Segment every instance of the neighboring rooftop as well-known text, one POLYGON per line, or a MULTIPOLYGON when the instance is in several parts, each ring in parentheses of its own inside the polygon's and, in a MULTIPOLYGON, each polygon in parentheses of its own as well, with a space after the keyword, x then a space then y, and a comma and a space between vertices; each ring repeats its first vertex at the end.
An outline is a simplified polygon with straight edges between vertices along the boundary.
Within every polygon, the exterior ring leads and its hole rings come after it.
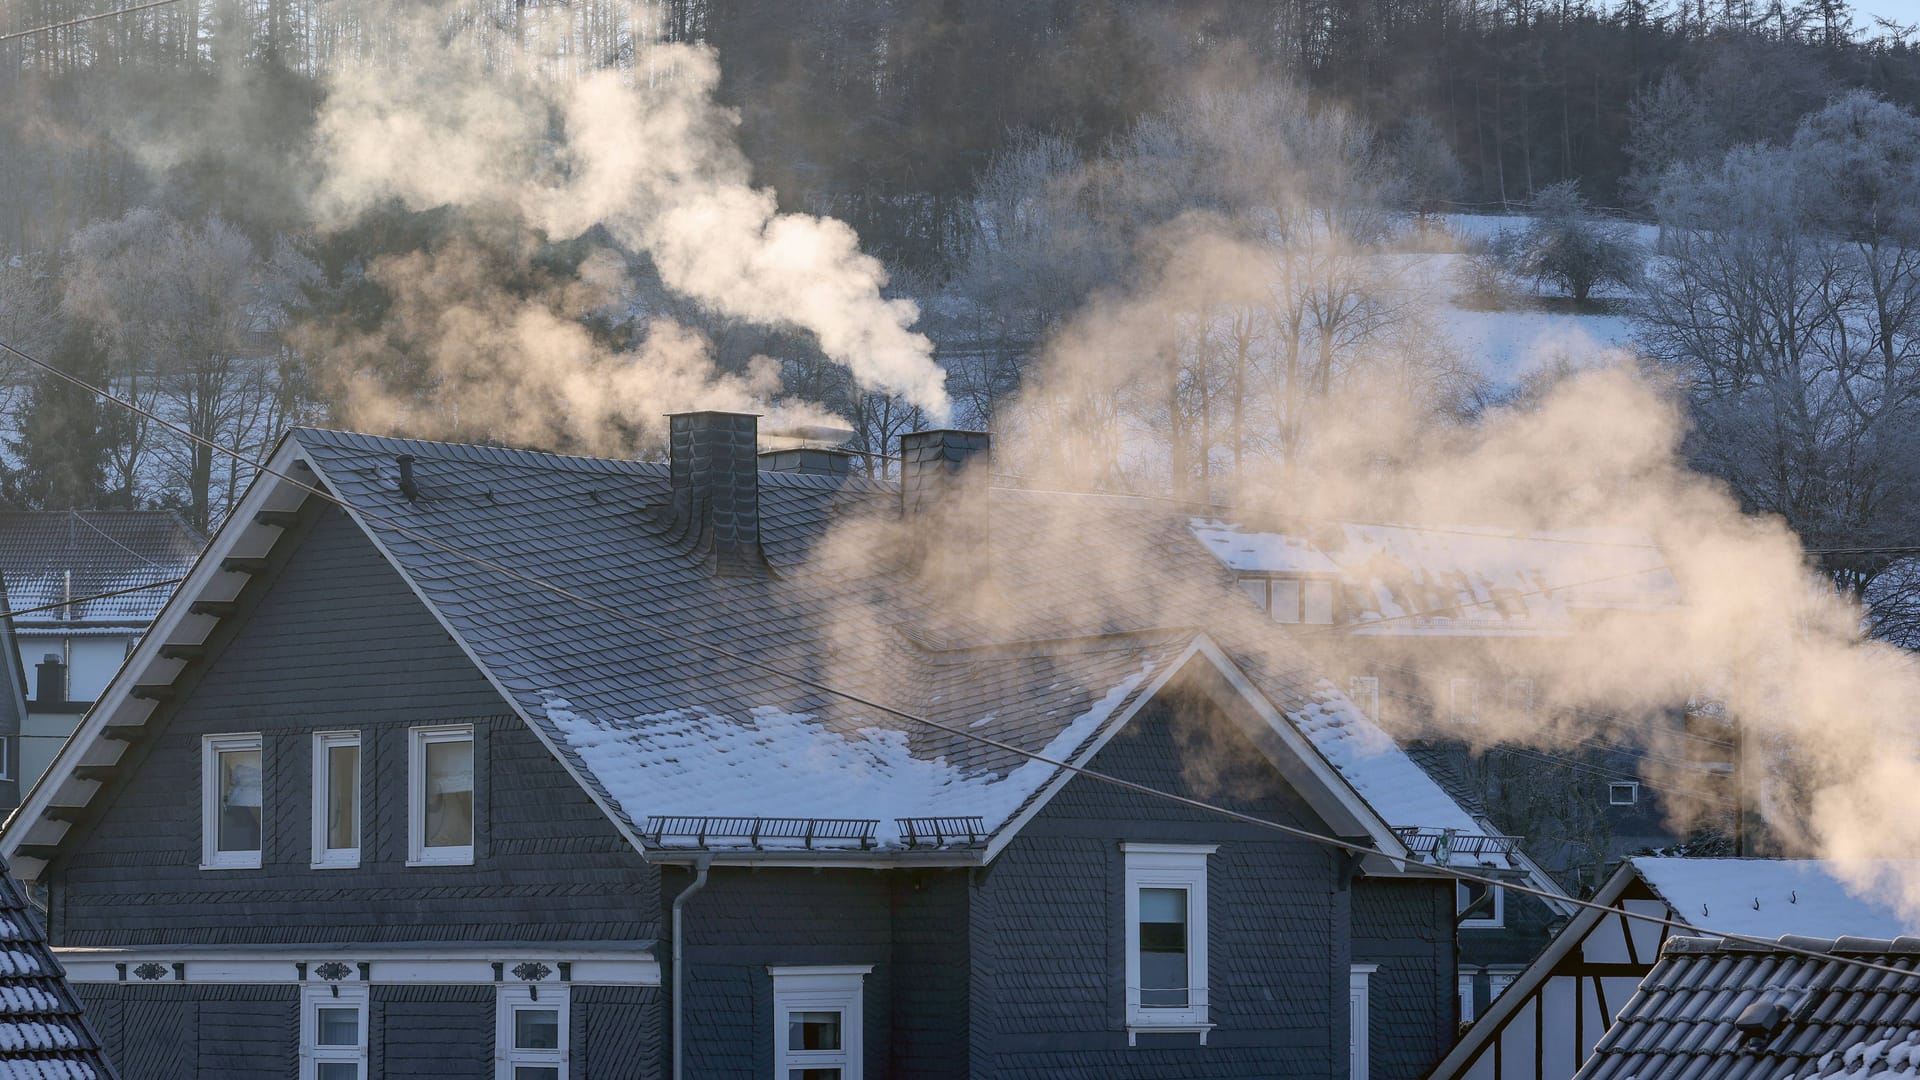
POLYGON ((117 1075, 103 1056, 101 1044, 48 947, 42 929, 13 878, 0 871, 0 1078, 7 1080, 109 1080, 117 1075))
MULTIPOLYGON (((1773 939, 1792 934, 1829 937, 1840 935, 1889 939, 1920 931, 1920 921, 1904 917, 1894 903, 1843 877, 1837 864, 1826 860, 1639 857, 1629 860, 1641 879, 1672 909, 1678 919, 1723 933, 1773 939)), ((1920 866, 1881 861, 1863 864, 1856 877, 1885 880, 1904 867, 1910 871, 1920 866)))
POLYGON ((1217 520, 1196 519, 1190 525, 1195 536, 1228 569, 1240 575, 1337 575, 1341 596, 1337 619, 1360 633, 1424 634, 1565 632, 1574 613, 1584 610, 1651 610, 1678 604, 1679 588, 1662 555, 1646 534, 1631 529, 1558 529, 1519 533, 1491 528, 1331 522, 1325 528, 1298 532, 1261 531, 1217 520), (1373 632, 1367 623, 1389 623, 1373 632))
MULTIPOLYGON (((183 576, 205 544, 205 537, 171 511, 117 510, 0 512, 0 571, 15 609, 61 605, 69 598, 123 590, 183 576)), ((143 627, 157 615, 172 591, 163 585, 119 596, 38 611, 17 618, 16 626, 23 631, 89 626, 143 627)))
POLYGON ((1920 957, 1920 937, 1889 939, 1783 937, 1772 943, 1748 944, 1715 937, 1669 938, 1658 962, 1600 1041, 1574 1080, 1788 1080, 1840 1076, 1909 1080, 1920 1075, 1920 972, 1908 977, 1845 963, 1851 958, 1913 972, 1920 957), (1816 952, 1810 957, 1783 947, 1816 952))

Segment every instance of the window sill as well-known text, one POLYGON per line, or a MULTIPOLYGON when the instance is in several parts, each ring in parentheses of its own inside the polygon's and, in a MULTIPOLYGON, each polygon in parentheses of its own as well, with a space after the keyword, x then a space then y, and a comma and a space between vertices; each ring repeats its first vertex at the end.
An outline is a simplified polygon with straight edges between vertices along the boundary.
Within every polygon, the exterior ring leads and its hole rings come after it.
POLYGON ((1137 1036, 1141 1034, 1193 1034, 1198 1036, 1199 1044, 1206 1046, 1209 1034, 1215 1025, 1204 1020, 1190 1021, 1143 1019, 1130 1021, 1127 1025, 1128 1046, 1137 1046, 1137 1036))
POLYGON ((360 865, 360 859, 357 851, 350 856, 332 856, 319 860, 313 861, 310 865, 311 869, 318 870, 341 869, 357 869, 360 865))
POLYGON ((459 866, 470 866, 474 864, 473 848, 463 849, 431 850, 417 854, 406 862, 406 867, 459 866))
POLYGON ((212 862, 203 861, 199 868, 203 871, 256 870, 261 868, 262 862, 259 856, 255 855, 251 860, 224 860, 212 862))

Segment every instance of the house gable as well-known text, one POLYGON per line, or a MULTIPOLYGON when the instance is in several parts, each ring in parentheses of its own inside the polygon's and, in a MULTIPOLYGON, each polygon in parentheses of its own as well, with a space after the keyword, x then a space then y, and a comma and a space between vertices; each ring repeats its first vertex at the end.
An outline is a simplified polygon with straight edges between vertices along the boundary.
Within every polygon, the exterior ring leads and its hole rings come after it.
POLYGON ((63 946, 351 941, 632 939, 652 937, 657 876, 458 648, 352 519, 315 499, 302 512, 303 523, 274 547, 277 565, 255 579, 205 654, 174 682, 180 696, 157 706, 137 747, 88 806, 88 817, 63 838, 48 874, 54 935, 63 946), (473 723, 476 733, 476 851, 472 867, 406 867, 408 728, 447 722, 473 723), (263 864, 259 870, 201 870, 201 742, 206 735, 255 732, 263 736, 263 864), (357 730, 362 738, 362 863, 352 870, 311 868, 313 733, 357 730))
MULTIPOLYGON (((1006 846, 975 887, 970 917, 974 981, 971 1057, 976 1073, 1023 1074, 1067 1067, 1095 1071, 1164 1068, 1169 1075, 1332 1074, 1344 1067, 1349 1013, 1335 1004, 1347 1000, 1352 929, 1350 881, 1358 861, 1322 844, 1127 790, 1083 776, 1073 776, 1006 846), (1210 1034, 1206 1053, 1193 1057, 1194 1036, 1139 1034, 1131 1046, 1125 1023, 1125 842, 1219 845, 1208 860, 1210 1034)), ((1189 677, 1158 693, 1090 758, 1090 769, 1319 834, 1337 832, 1198 678, 1189 677)), ((1408 968, 1424 970, 1430 999, 1441 968, 1451 980, 1452 940, 1446 915, 1436 915, 1424 938, 1430 954, 1408 968)), ((1439 914, 1442 881, 1407 882, 1431 894, 1423 908, 1439 914)))

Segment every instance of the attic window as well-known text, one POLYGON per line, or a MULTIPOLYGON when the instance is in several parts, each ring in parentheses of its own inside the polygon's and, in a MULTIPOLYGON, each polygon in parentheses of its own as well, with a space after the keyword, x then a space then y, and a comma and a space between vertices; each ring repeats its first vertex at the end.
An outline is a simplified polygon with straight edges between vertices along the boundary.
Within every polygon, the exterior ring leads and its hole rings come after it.
POLYGON ((360 735, 356 732, 325 732, 314 735, 313 756, 313 868, 337 868, 358 866, 360 859, 360 768, 361 756, 360 735))
POLYGON ((1216 846, 1125 843, 1125 1019, 1131 1040, 1137 1032, 1194 1032, 1204 1041, 1213 1024, 1209 1023, 1207 859, 1216 846))
POLYGON ((1638 804, 1639 784, 1635 782, 1611 782, 1609 786, 1609 806, 1632 806, 1638 804))
POLYGON ((1461 880, 1456 882, 1456 902, 1459 926, 1463 928, 1498 928, 1504 926, 1504 897, 1502 888, 1482 882, 1461 880))
POLYGON ((202 870, 260 868, 262 859, 263 813, 262 736, 257 733, 206 736, 203 742, 203 845, 202 870))
POLYGON ((471 865, 474 860, 475 786, 474 728, 470 725, 411 728, 409 762, 409 865, 471 865))
POLYGON ((1331 580, 1278 577, 1270 581, 1271 602, 1269 608, 1273 621, 1284 624, 1303 624, 1326 625, 1333 622, 1334 584, 1331 580))

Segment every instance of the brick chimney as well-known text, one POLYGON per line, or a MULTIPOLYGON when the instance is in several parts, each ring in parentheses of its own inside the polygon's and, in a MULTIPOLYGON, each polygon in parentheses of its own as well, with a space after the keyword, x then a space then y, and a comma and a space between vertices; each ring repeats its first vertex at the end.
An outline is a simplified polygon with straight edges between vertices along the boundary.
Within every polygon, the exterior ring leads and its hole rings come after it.
POLYGON ((902 517, 913 539, 924 573, 952 579, 956 585, 983 578, 990 566, 988 547, 990 535, 987 494, 991 457, 991 438, 987 432, 934 429, 901 435, 900 492, 902 517))
POLYGON ((681 529, 714 555, 716 573, 725 576, 754 576, 766 568, 759 545, 758 506, 757 419, 755 414, 700 411, 670 414, 669 456, 672 516, 681 529))

